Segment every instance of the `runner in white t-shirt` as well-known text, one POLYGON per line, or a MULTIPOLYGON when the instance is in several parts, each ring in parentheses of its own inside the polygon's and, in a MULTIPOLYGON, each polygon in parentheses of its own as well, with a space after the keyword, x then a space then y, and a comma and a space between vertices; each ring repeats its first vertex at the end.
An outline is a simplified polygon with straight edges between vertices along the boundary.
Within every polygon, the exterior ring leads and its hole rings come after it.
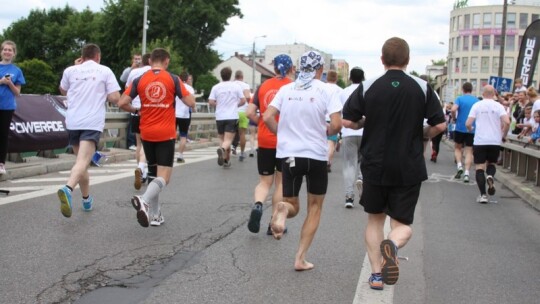
POLYGON ((507 113, 503 106, 498 102, 494 100, 495 94, 494 86, 486 85, 483 89, 483 99, 472 106, 468 118, 466 122, 466 126, 469 131, 473 131, 473 123, 475 123, 475 131, 473 149, 474 161, 476 169, 476 181, 481 194, 476 201, 480 203, 488 203, 488 198, 486 194, 486 180, 488 185, 487 193, 491 196, 495 194, 494 177, 496 170, 495 164, 497 162, 502 142, 506 140, 506 135, 509 129, 510 121, 507 113))
POLYGON ((92 211, 93 199, 89 193, 90 188, 88 168, 95 152, 105 125, 106 102, 117 104, 120 98, 120 87, 111 69, 103 65, 99 64, 101 59, 101 52, 99 46, 92 44, 87 44, 82 49, 82 56, 75 61, 75 65, 64 70, 59 89, 62 95, 67 95, 66 126, 68 130, 69 143, 72 147, 75 155, 77 156, 66 185, 57 191, 61 206, 61 213, 66 217, 72 217, 72 192, 78 184, 82 195, 82 206, 84 211, 92 211))
MULTIPOLYGON (((136 136, 136 147, 135 151, 137 167, 134 173, 134 187, 137 191, 141 188, 142 184, 146 182, 148 173, 145 154, 142 145, 140 134, 140 118, 139 114, 130 113, 131 125, 131 132, 136 136)), ((149 61, 150 54, 144 54, 142 57, 142 67, 133 69, 130 72, 127 78, 126 84, 126 88, 132 84, 133 80, 141 76, 146 72, 151 69, 149 61)), ((139 96, 137 96, 131 101, 132 106, 140 110, 141 106, 141 102, 139 96)), ((157 172, 150 174, 155 178, 157 172)))
POLYGON ((217 150, 218 158, 218 165, 228 168, 231 164, 230 159, 231 145, 235 134, 239 116, 237 108, 247 102, 240 87, 235 83, 231 81, 232 71, 231 67, 224 67, 220 72, 222 82, 212 87, 208 101, 209 105, 216 107, 215 113, 217 129, 220 140, 220 146, 217 150))
MULTIPOLYGON (((176 101, 176 125, 179 132, 179 138, 178 152, 176 158, 177 162, 184 163, 185 161, 183 154, 187 143, 188 133, 191 121, 191 113, 196 110, 196 106, 190 107, 186 106, 177 96, 176 101)), ((180 73, 180 78, 183 82, 187 90, 193 95, 195 94, 195 89, 191 86, 192 82, 192 77, 186 72, 180 73)))
POLYGON ((336 134, 341 130, 341 112, 342 106, 338 99, 333 99, 327 88, 327 84, 320 81, 323 70, 324 59, 318 52, 310 51, 300 57, 300 73, 295 82, 281 87, 268 108, 263 115, 264 121, 269 130, 277 134, 277 148, 276 157, 283 159, 282 167, 283 202, 277 203, 272 218, 271 225, 274 238, 280 239, 284 233, 286 218, 295 217, 299 211, 299 193, 304 175, 307 181, 307 204, 308 212, 302 228, 300 241, 294 264, 295 270, 299 271, 312 269, 314 265, 308 262, 305 258, 319 224, 322 207, 328 184, 327 159, 328 148, 326 136, 336 134), (330 114, 330 124, 325 121, 325 114, 330 114), (274 118, 279 113, 279 123, 274 118))

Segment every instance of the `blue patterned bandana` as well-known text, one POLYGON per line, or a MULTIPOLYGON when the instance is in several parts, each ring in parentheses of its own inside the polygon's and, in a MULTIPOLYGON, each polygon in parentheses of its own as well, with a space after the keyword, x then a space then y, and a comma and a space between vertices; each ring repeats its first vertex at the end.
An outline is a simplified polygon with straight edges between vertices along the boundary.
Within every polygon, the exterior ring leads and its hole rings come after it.
POLYGON ((311 82, 314 78, 317 70, 321 68, 324 64, 324 59, 318 52, 314 51, 310 51, 303 54, 300 59, 300 72, 298 77, 295 82, 295 89, 307 89, 311 86, 311 82))
POLYGON ((273 61, 274 61, 274 66, 280 73, 281 77, 285 77, 287 73, 291 68, 293 64, 291 59, 290 56, 289 56, 285 54, 281 54, 281 55, 276 56, 273 61))

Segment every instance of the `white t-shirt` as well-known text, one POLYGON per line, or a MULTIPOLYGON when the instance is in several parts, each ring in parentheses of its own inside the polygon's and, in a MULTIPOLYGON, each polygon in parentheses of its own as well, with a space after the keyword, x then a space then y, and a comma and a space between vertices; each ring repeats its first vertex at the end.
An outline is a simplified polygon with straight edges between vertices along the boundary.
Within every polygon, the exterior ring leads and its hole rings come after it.
POLYGON ((111 69, 92 60, 87 60, 81 64, 72 66, 65 69, 60 83, 60 87, 67 92, 67 99, 66 126, 68 130, 93 130, 102 132, 105 124, 105 119, 107 95, 116 92, 120 91, 120 87, 111 69))
MULTIPOLYGON (((349 97, 352 93, 359 85, 360 84, 351 84, 351 85, 347 87, 343 90, 339 96, 341 102, 343 106, 344 105, 349 97)), ((343 127, 341 130, 342 137, 355 136, 362 136, 363 134, 363 128, 356 130, 348 128, 343 127)))
POLYGON ((502 145, 502 140, 501 117, 506 116, 507 114, 504 108, 500 103, 490 99, 483 99, 483 100, 476 102, 471 109, 468 117, 475 117, 475 126, 474 145, 502 145))
MULTIPOLYGON (((126 89, 133 81, 133 80, 142 75, 147 71, 151 69, 151 67, 149 66, 144 66, 139 68, 133 69, 131 70, 127 78, 126 85, 126 89)), ((137 95, 132 101, 131 103, 133 107, 139 109, 141 108, 141 104, 140 97, 137 95)))
POLYGON ((209 97, 210 100, 216 100, 216 108, 215 112, 216 120, 223 120, 238 119, 238 104, 244 96, 242 91, 239 85, 234 82, 230 81, 224 81, 212 87, 209 97))
MULTIPOLYGON (((238 80, 234 80, 233 82, 237 84, 241 87, 242 93, 246 90, 250 91, 250 85, 245 82, 238 80)), ((245 102, 244 105, 238 107, 238 112, 245 112, 248 106, 249 102, 249 100, 246 100, 246 104, 245 102)), ((243 97, 245 97, 243 93, 243 97)))
MULTIPOLYGON (((176 103, 175 110, 175 114, 177 118, 189 118, 190 116, 190 107, 189 107, 183 103, 183 102, 180 98, 176 97, 175 102, 176 103)), ((183 83, 188 92, 193 95, 195 94, 194 88, 188 84, 184 82, 183 83)))
MULTIPOLYGON (((328 89, 330 94, 331 98, 338 98, 339 94, 344 90, 336 84, 332 83, 326 83, 328 89)), ((330 118, 328 112, 325 117, 326 121, 330 121, 330 118)))
POLYGON ((280 111, 280 116, 278 124, 277 143, 277 150, 276 157, 280 158, 293 157, 300 157, 313 159, 327 162, 328 156, 327 134, 326 136, 327 124, 325 118, 326 114, 330 114, 340 112, 343 107, 337 98, 332 98, 328 89, 327 85, 319 80, 314 79, 310 88, 306 90, 296 90, 294 82, 281 87, 276 95, 270 105, 276 108, 280 111))

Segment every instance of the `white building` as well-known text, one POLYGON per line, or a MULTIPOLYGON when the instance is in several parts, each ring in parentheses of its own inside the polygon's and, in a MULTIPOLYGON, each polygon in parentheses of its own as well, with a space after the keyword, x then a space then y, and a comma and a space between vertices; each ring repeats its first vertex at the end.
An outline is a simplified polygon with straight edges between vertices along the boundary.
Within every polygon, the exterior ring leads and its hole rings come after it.
MULTIPOLYGON (((490 76, 498 76, 500 52, 501 48, 501 38, 503 14, 503 5, 489 5, 487 6, 479 6, 456 8, 451 12, 450 23, 448 62, 448 68, 447 76, 449 80, 445 89, 442 94, 442 98, 447 102, 452 101, 461 94, 461 87, 464 82, 471 82, 473 86, 473 95, 481 96, 481 88, 488 83, 490 76)), ((507 5, 507 15, 502 77, 514 80, 520 44, 525 30, 531 22, 540 18, 540 1, 517 1, 518 5, 507 5)), ((540 73, 537 65, 533 79, 533 87, 537 85, 540 73)))

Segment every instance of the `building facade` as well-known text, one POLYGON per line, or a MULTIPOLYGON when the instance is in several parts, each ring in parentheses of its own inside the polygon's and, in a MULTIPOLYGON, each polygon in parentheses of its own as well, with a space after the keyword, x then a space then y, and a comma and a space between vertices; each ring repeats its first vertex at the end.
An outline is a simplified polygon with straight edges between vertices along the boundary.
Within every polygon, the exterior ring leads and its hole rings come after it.
MULTIPOLYGON (((489 82, 490 76, 498 76, 499 65, 503 64, 503 72, 502 77, 514 80, 520 46, 523 35, 528 25, 535 20, 540 19, 540 6, 524 1, 514 5, 507 5, 506 31, 503 60, 501 64, 500 57, 502 36, 503 5, 493 5, 456 8, 451 12, 450 23, 447 80, 447 84, 443 92, 443 99, 447 102, 452 101, 461 94, 461 87, 464 82, 471 82, 473 86, 473 95, 481 96, 481 88, 489 82)), ((533 80, 533 86, 537 87, 540 72, 537 64, 533 80)), ((510 84, 509 91, 514 90, 510 84)))

